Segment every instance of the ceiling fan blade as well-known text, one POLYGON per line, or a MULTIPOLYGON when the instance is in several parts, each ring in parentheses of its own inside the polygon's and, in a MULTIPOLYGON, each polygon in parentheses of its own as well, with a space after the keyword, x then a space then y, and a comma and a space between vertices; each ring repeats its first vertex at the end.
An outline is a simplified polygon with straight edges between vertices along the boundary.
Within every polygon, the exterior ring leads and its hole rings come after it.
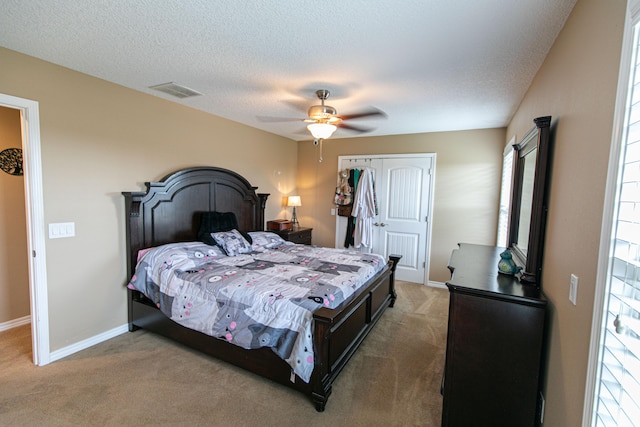
POLYGON ((269 116, 256 116, 256 117, 259 121, 268 123, 285 122, 289 122, 298 121, 296 122, 304 121, 304 119, 298 118, 277 117, 269 116))
POLYGON ((336 124, 336 126, 340 128, 357 132, 364 133, 369 132, 374 130, 374 128, 368 128, 358 127, 343 123, 336 124))
POLYGON ((349 120, 368 117, 379 116, 387 118, 387 114, 380 110, 375 108, 371 108, 371 109, 358 113, 342 115, 338 116, 343 120, 349 120))
POLYGON ((285 100, 279 101, 297 110, 306 114, 309 106, 308 104, 308 100, 292 100, 288 99, 290 100, 285 100))

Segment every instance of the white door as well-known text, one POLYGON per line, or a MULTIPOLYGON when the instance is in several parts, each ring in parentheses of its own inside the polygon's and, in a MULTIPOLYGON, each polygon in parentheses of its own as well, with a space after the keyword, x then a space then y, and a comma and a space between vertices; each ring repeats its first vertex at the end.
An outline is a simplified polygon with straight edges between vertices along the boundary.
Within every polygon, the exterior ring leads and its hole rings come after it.
POLYGON ((428 279, 425 274, 427 270, 428 256, 427 252, 428 242, 428 226, 430 222, 431 180, 432 158, 395 158, 383 160, 381 172, 378 179, 379 189, 377 193, 379 204, 379 217, 374 223, 378 236, 372 251, 387 256, 391 254, 402 254, 396 273, 397 279, 424 284, 428 279))
MULTIPOLYGON (((340 156, 338 164, 340 170, 352 168, 370 167, 374 172, 376 193, 378 202, 378 215, 375 220, 372 252, 388 257, 391 253, 402 255, 396 271, 396 277, 401 280, 427 284, 428 280, 429 257, 431 226, 431 207, 433 199, 433 175, 435 167, 435 154, 422 154, 410 155, 351 156, 340 156)), ((340 248, 344 247, 347 218, 337 216, 336 225, 336 247, 340 248)))

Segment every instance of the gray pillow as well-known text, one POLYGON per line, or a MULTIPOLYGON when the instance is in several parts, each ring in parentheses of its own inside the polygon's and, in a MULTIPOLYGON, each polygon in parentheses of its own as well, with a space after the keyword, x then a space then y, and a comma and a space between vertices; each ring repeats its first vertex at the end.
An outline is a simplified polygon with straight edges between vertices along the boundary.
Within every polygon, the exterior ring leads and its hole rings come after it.
POLYGON ((215 240, 216 244, 224 250, 228 256, 234 256, 251 252, 251 245, 242 235, 238 230, 234 229, 230 231, 211 233, 211 237, 215 240))

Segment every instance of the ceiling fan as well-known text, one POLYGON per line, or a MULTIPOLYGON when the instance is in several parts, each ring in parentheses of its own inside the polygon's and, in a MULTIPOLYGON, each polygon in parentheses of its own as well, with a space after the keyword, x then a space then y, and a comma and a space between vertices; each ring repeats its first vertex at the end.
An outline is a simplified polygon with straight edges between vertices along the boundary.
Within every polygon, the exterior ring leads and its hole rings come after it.
POLYGON ((320 99, 321 104, 311 106, 308 110, 308 118, 303 121, 310 123, 307 128, 315 139, 328 139, 338 127, 358 132, 367 132, 373 129, 353 126, 344 121, 362 118, 376 116, 386 117, 386 114, 380 110, 373 108, 366 111, 347 115, 338 115, 335 108, 325 104, 325 100, 330 96, 329 90, 321 89, 315 92, 316 96, 320 99))
MULTIPOLYGON (((314 91, 321 103, 320 105, 314 105, 310 107, 307 112, 308 117, 300 121, 308 123, 307 128, 316 141, 330 138, 337 128, 340 128, 356 132, 363 133, 373 130, 373 128, 366 128, 344 123, 349 120, 373 117, 386 117, 386 113, 376 108, 370 108, 367 110, 352 114, 342 115, 337 115, 337 110, 333 107, 325 104, 325 100, 330 96, 329 90, 323 89, 314 91)), ((259 116, 258 120, 271 122, 280 121, 301 120, 299 119, 288 119, 259 116)))

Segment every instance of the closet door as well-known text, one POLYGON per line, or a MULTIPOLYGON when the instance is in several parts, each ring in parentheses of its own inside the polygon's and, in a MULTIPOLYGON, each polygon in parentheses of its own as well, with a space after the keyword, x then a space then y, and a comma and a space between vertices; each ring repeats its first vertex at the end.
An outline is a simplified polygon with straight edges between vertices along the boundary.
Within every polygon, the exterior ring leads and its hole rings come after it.
POLYGON ((396 273, 397 279, 418 283, 427 283, 425 271, 427 271, 429 238, 428 233, 431 215, 430 211, 433 158, 407 158, 383 158, 381 171, 378 176, 376 187, 380 214, 374 224, 377 237, 372 251, 387 256, 391 254, 402 254, 396 273))
MULTIPOLYGON (((390 254, 398 254, 402 255, 396 274, 397 279, 419 283, 428 284, 431 223, 431 208, 433 201, 433 177, 435 169, 435 154, 408 155, 343 156, 339 157, 339 170, 353 168, 369 168, 374 171, 375 185, 378 203, 378 215, 374 220, 373 248, 360 248, 366 252, 370 250, 386 257, 390 254)), ((336 248, 344 248, 347 218, 336 216, 336 248)))

